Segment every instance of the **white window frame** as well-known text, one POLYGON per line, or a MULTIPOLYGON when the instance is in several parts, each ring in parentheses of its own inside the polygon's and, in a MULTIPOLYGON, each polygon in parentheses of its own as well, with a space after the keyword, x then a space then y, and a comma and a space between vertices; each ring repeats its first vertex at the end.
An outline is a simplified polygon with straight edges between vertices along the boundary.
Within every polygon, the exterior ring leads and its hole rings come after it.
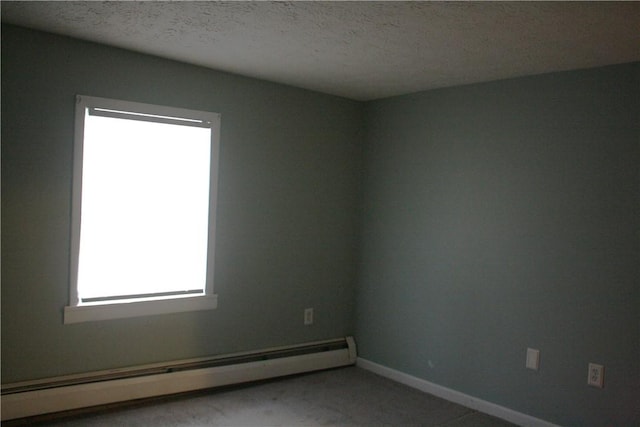
POLYGON ((215 245, 215 222, 217 200, 220 115, 215 113, 95 97, 78 95, 76 99, 74 144, 70 263, 69 305, 64 308, 64 324, 181 312, 213 309, 217 308, 217 296, 213 292, 215 245), (194 296, 168 297, 164 296, 143 298, 132 302, 119 302, 107 301, 100 303, 82 304, 79 298, 77 288, 80 245, 82 190, 83 147, 85 115, 88 108, 97 108, 159 116, 158 122, 171 122, 173 118, 185 119, 199 122, 200 127, 211 127, 211 154, 210 165, 208 243, 205 293, 194 296))

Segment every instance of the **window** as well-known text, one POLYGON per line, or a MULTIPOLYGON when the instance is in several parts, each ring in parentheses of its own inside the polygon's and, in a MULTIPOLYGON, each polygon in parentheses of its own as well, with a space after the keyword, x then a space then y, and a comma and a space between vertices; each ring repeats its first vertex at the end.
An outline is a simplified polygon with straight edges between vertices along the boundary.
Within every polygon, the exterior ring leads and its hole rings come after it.
POLYGON ((70 323, 215 308, 218 301, 213 293, 214 238, 219 142, 219 114, 84 96, 77 96, 72 214, 70 304, 65 308, 64 323, 70 323))

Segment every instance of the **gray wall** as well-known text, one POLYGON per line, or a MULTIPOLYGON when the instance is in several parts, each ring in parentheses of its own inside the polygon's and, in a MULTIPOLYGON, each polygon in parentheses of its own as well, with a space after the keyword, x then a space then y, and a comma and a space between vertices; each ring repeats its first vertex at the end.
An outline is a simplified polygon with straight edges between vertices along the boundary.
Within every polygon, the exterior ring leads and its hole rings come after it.
POLYGON ((360 180, 362 106, 349 100, 240 77, 126 51, 2 25, 2 383, 136 364, 201 356, 317 340, 352 334, 360 180), (74 113, 74 95, 82 94, 217 112, 222 116, 215 284, 220 303, 217 310, 67 325, 62 324, 62 308, 68 304, 70 207, 74 113), (315 325, 303 326, 303 308, 315 307, 315 325))
POLYGON ((358 290, 356 332, 361 357, 441 385, 559 424, 575 426, 636 425, 640 419, 640 175, 640 65, 628 65, 540 76, 425 92, 368 103, 366 110, 366 168, 361 271, 358 290), (605 365, 605 388, 601 390, 586 386, 588 361, 605 365), (524 369, 526 347, 541 350, 541 364, 539 372, 524 369))
POLYGON ((362 357, 456 390, 554 422, 569 425, 629 425, 640 417, 640 321, 639 317, 640 123, 639 63, 432 91, 363 104, 124 51, 3 25, 2 38, 2 383, 91 370, 288 344, 355 333, 362 357), (68 302, 68 274, 73 104, 76 93, 212 111, 222 113, 221 160, 215 287, 220 301, 218 310, 63 326, 62 309, 68 302), (590 361, 606 365, 605 390, 586 387, 586 365, 590 361), (537 373, 523 368, 527 346, 541 349, 541 368, 537 373), (302 309, 311 306, 317 310, 313 327, 302 326, 302 309))

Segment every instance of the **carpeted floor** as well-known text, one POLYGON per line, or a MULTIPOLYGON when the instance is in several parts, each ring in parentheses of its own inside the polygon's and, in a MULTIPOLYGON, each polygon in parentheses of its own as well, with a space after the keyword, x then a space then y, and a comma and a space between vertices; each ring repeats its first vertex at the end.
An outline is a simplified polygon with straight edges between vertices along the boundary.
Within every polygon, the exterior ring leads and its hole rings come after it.
POLYGON ((71 427, 88 426, 186 426, 313 426, 324 425, 343 426, 400 425, 466 427, 505 427, 514 425, 507 422, 413 389, 356 367, 348 367, 245 385, 124 404, 87 411, 78 411, 69 414, 34 418, 3 424, 7 426, 14 425, 67 426, 71 427))

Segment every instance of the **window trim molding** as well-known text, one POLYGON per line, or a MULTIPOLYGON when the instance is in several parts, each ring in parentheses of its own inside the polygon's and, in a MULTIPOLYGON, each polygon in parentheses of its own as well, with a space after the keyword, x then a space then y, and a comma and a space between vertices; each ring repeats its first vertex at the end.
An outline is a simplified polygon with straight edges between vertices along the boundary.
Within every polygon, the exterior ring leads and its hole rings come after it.
POLYGON ((131 302, 125 303, 91 305, 71 306, 64 307, 64 324, 70 324, 93 321, 128 318, 153 315, 208 310, 217 308, 217 294, 193 297, 131 302))
POLYGON ((209 112, 134 102, 81 95, 76 95, 75 115, 71 211, 70 267, 69 274, 69 305, 64 307, 63 323, 68 324, 81 322, 103 320, 212 309, 217 308, 217 298, 213 288, 215 253, 216 219, 220 142, 220 114, 209 112), (206 277, 205 291, 203 295, 192 296, 166 297, 129 302, 108 302, 101 304, 81 304, 77 291, 82 195, 82 175, 85 111, 94 107, 151 115, 162 116, 157 122, 163 122, 162 117, 169 118, 175 117, 192 119, 204 124, 211 129, 209 200, 209 217, 206 277))

